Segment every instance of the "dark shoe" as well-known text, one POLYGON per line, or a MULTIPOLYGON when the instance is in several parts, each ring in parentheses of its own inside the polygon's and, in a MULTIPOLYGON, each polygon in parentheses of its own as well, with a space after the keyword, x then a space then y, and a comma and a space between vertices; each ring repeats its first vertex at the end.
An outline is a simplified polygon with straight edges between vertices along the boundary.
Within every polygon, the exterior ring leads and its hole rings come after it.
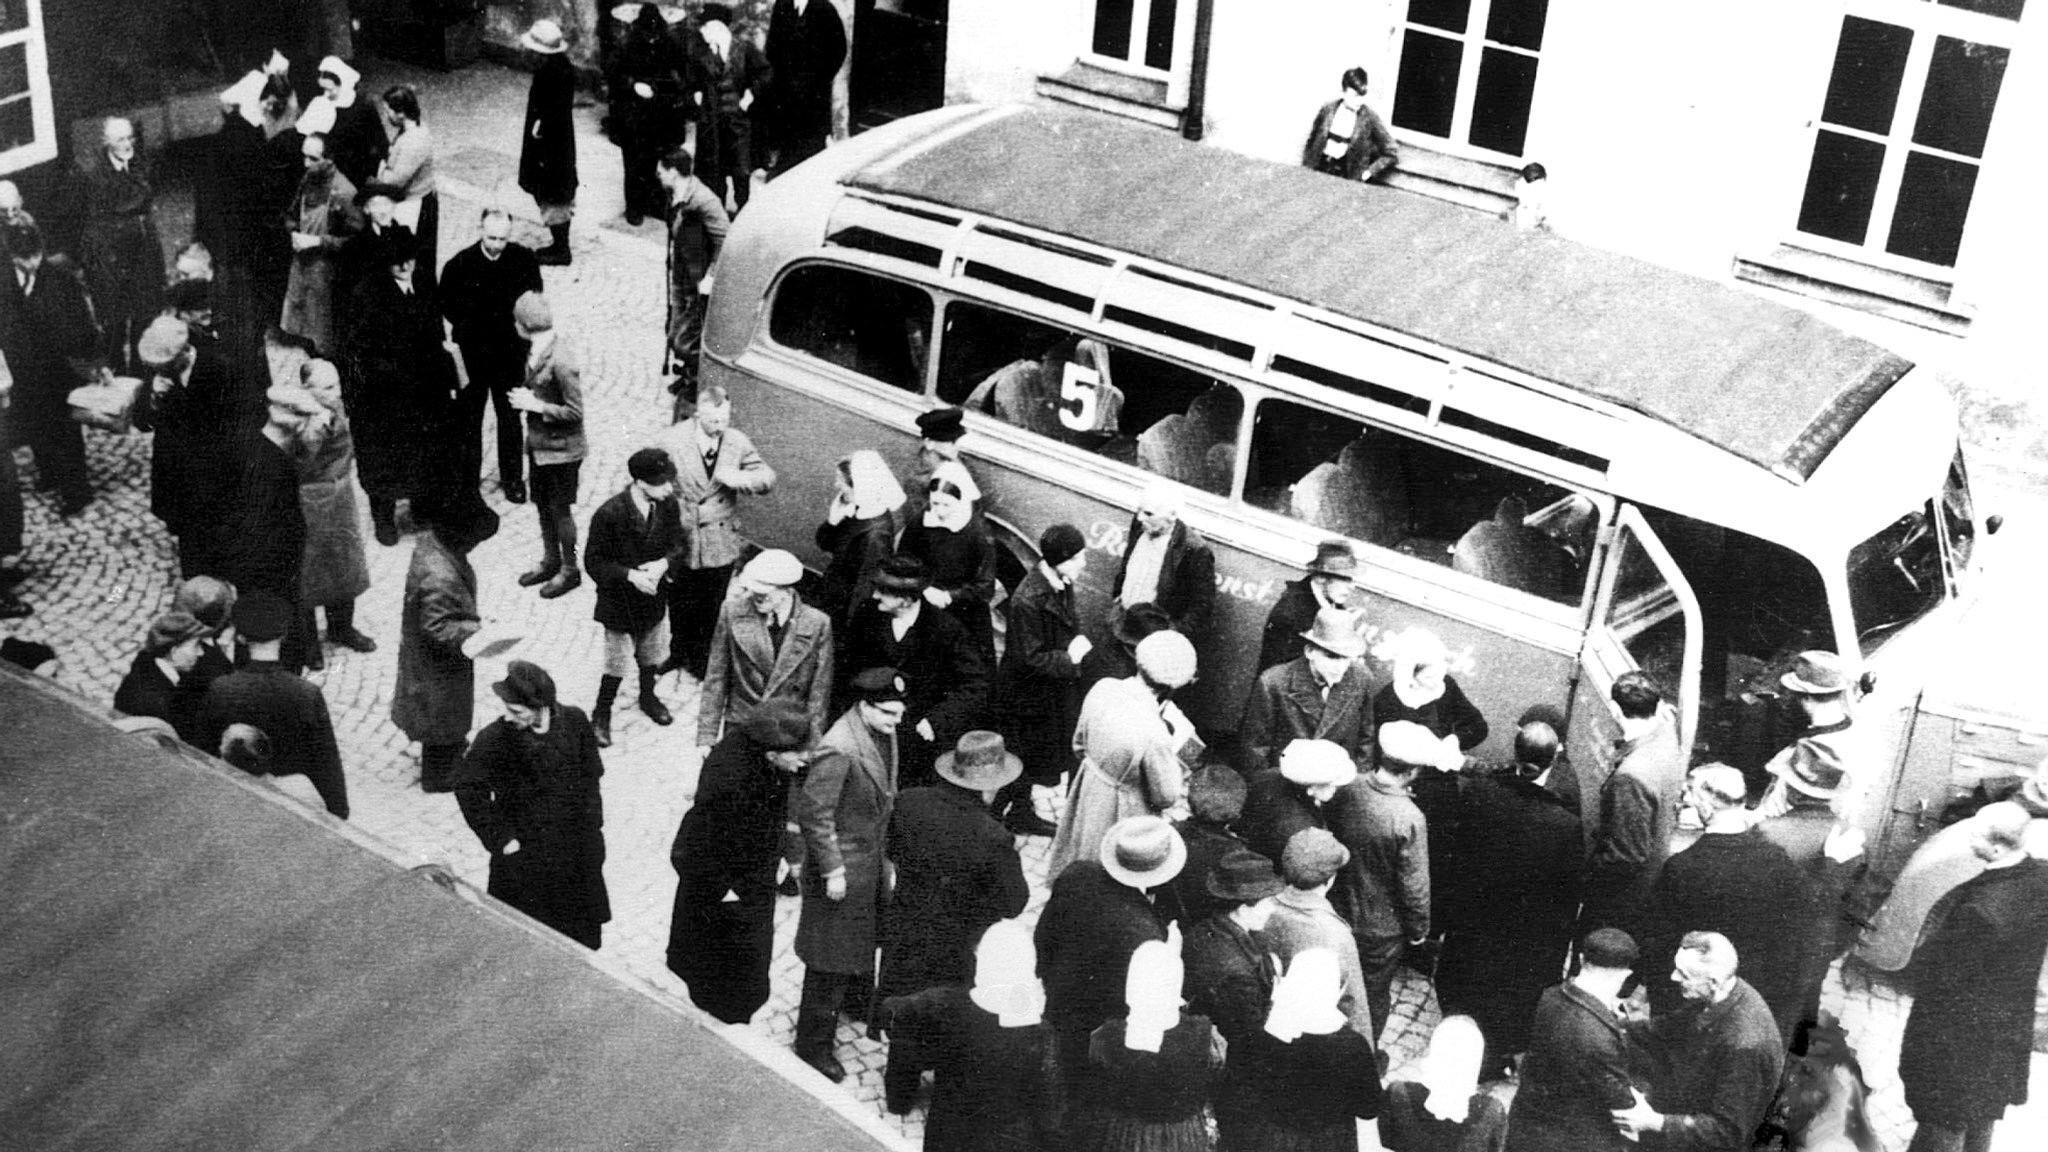
POLYGON ((34 610, 29 603, 20 599, 9 592, 0 592, 0 619, 15 619, 25 617, 32 614, 34 610))
POLYGON ((611 729, 611 716, 609 710, 600 710, 592 715, 591 720, 595 742, 601 748, 607 748, 612 746, 613 740, 611 729))
POLYGON ((309 671, 323 671, 326 666, 324 654, 317 640, 309 646, 304 658, 304 670, 309 671))
POLYGON ((834 1054, 825 1052, 798 1053, 799 1059, 834 1083, 843 1082, 846 1076, 845 1070, 834 1054))
POLYGON ((513 504, 525 504, 529 498, 527 488, 523 481, 515 479, 503 485, 503 490, 506 500, 513 504))
POLYGON ((0 588, 11 588, 25 581, 32 573, 26 564, 16 566, 0 567, 0 588))
POLYGON ((625 214, 625 221, 632 226, 637 226, 643 223, 645 218, 642 212, 636 209, 629 209, 625 214))
POLYGON ((452 791, 452 787, 448 782, 445 777, 438 775, 430 777, 423 772, 420 781, 420 789, 426 793, 447 793, 452 791))
POLYGON ((556 576, 560 569, 559 560, 551 562, 544 560, 517 578, 517 583, 522 587, 530 587, 546 583, 556 576))
POLYGON ((567 266, 571 264, 571 258, 567 251, 552 246, 540 250, 535 253, 536 263, 543 266, 567 266))
POLYGON ((1020 804, 1012 807, 1003 820, 1004 825, 1008 830, 1017 835, 1037 837, 1053 837, 1057 831, 1056 825, 1039 817, 1028 804, 1020 804))
POLYGON ((327 637, 331 642, 359 653, 372 653, 378 649, 375 640, 351 627, 341 630, 330 629, 327 637))
POLYGON ((375 540, 381 545, 388 547, 395 546, 399 541, 399 534, 394 523, 380 523, 375 524, 374 531, 375 540))
POLYGON ((549 599, 558 598, 579 586, 582 582, 582 575, 578 569, 565 567, 540 588, 540 597, 549 599))
POLYGON ((888 1112, 895 1115, 908 1115, 915 1107, 917 1092, 913 1089, 901 1093, 891 1090, 885 1090, 885 1106, 888 1112))
POLYGON ((793 872, 783 877, 776 887, 778 895, 786 897, 796 897, 802 893, 796 876, 793 872))
POLYGON ((639 708, 650 721, 659 726, 667 726, 673 723, 673 715, 657 696, 647 692, 639 697, 639 708))
POLYGON ((90 494, 79 497, 65 497, 60 501, 59 510, 62 517, 67 519, 75 517, 81 513, 92 504, 93 498, 90 494))

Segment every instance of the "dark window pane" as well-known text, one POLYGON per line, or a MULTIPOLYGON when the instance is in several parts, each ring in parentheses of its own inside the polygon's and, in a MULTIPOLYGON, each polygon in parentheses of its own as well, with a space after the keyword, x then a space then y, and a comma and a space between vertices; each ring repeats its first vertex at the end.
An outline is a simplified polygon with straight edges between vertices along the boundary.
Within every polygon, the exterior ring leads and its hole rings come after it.
POLYGON ((1494 0, 1487 19, 1486 38, 1491 41, 1532 50, 1540 50, 1549 0, 1494 0))
POLYGON ((24 97, 0 104, 0 152, 33 143, 34 129, 32 115, 33 98, 24 97))
POLYGON ((1521 154, 1525 142, 1538 63, 1537 58, 1490 47, 1483 50, 1480 74, 1476 88, 1469 139, 1473 145, 1516 156, 1521 154))
POLYGON ((1890 253, 1943 266, 1954 266, 1978 170, 1976 165, 1914 151, 1907 157, 1891 231, 1885 247, 1890 253))
POLYGON ((1393 111, 1393 121, 1396 126, 1447 138, 1452 125, 1462 53, 1461 42, 1410 30, 1405 35, 1393 111))
POLYGON ((1889 134, 1912 36, 1910 29, 1853 16, 1845 18, 1821 118, 1827 122, 1882 135, 1889 134))
POLYGON ((2016 21, 2020 19, 2025 5, 2025 0, 1936 0, 1942 5, 2016 21))
POLYGON ((932 322, 932 302, 922 289, 865 273, 831 266, 811 266, 794 270, 779 287, 771 313, 770 334, 777 343, 799 350, 881 382, 912 392, 921 391, 932 322))
POLYGON ((1823 130, 1818 133, 1798 223, 1798 230, 1858 245, 1864 243, 1885 148, 1878 143, 1823 130))
POLYGON ((1091 49, 1098 55, 1121 59, 1127 58, 1129 54, 1135 0, 1097 0, 1095 8, 1095 22, 1091 49))
POLYGON ((26 55, 26 44, 15 44, 0 49, 0 99, 29 92, 30 86, 26 55))
POLYGON ((2008 59, 2009 50, 1944 36, 1937 38, 1931 59, 1928 77, 1913 136, 1916 143, 1969 156, 1981 156, 2008 59))
POLYGON ((26 27, 28 22, 27 7, 27 0, 0 0, 0 33, 18 31, 26 27))
POLYGON ((1462 32, 1466 29, 1469 18, 1470 0, 1410 0, 1407 17, 1410 22, 1454 32, 1462 32))
POLYGON ((1151 0, 1150 20, 1148 24, 1144 60, 1146 66, 1162 70, 1170 70, 1172 63, 1172 54, 1177 7, 1176 0, 1151 0))

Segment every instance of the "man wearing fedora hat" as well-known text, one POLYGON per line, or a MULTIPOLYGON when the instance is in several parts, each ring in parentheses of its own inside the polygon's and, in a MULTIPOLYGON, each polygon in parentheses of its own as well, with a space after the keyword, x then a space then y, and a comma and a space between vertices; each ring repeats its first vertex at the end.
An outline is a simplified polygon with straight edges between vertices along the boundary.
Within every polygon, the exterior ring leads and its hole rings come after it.
POLYGON ((578 183, 573 107, 576 85, 575 72, 566 55, 567 43, 560 25, 555 20, 539 19, 521 36, 519 44, 537 59, 525 113, 518 181, 520 187, 533 196, 551 236, 551 243, 534 254, 541 265, 563 266, 571 263, 569 231, 578 183))
POLYGON ((931 606, 922 597, 928 582, 923 564, 917 558, 897 555, 884 560, 875 573, 872 602, 855 610, 849 624, 842 675, 878 665, 898 668, 909 683, 905 728, 901 736, 903 778, 906 785, 919 786, 931 782, 936 755, 982 722, 988 699, 989 672, 984 655, 955 616, 931 606))
POLYGON ((1321 541, 1304 577, 1287 583, 1268 615, 1263 632, 1258 667, 1260 671, 1289 662, 1299 654, 1302 635, 1310 630, 1320 612, 1331 608, 1350 611, 1354 629, 1360 621, 1354 606, 1358 595, 1355 583, 1359 564, 1350 544, 1340 538, 1321 541))
POLYGON ((785 698, 797 701, 811 717, 814 732, 821 734, 827 725, 833 682, 833 637, 831 621, 823 611, 805 604, 795 590, 805 571, 795 555, 779 548, 761 551, 740 570, 736 582, 741 594, 728 598, 719 610, 701 694, 696 743, 705 749, 716 742, 724 726, 768 699, 785 698))
MULTIPOLYGON (((1278 896, 1288 887, 1268 859, 1240 845, 1216 860, 1201 883, 1212 904, 1212 912, 1185 927, 1186 992, 1189 1011, 1208 1017, 1233 1048, 1261 1029, 1270 1002, 1275 975, 1262 935, 1278 904, 1278 896)), ((1218 1099, 1220 1121, 1225 1100, 1218 1099)))
POLYGON ((390 547, 398 542, 395 512, 397 500, 417 498, 429 481, 430 464, 445 450, 444 435, 458 383, 452 359, 446 350, 444 323, 425 282, 416 277, 419 249, 411 230, 394 222, 376 245, 343 320, 343 396, 352 418, 358 454, 359 479, 369 499, 377 542, 390 547))
POLYGON ((1795 763, 1832 765, 1821 774, 1839 777, 1845 769, 1849 776, 1819 785, 1838 806, 1853 802, 1855 797, 1848 789, 1861 782, 1856 775, 1861 758, 1849 705, 1853 685, 1845 663, 1834 653, 1820 650, 1802 651, 1778 680, 1798 710, 1799 727, 1791 743, 1776 753, 1750 781, 1752 795, 1764 793, 1758 809, 1767 816, 1780 814, 1793 802, 1792 795, 1800 791, 1789 783, 1797 771, 1795 763))
POLYGON ((503 679, 491 684, 505 714, 481 729, 449 781, 466 822, 490 855, 488 893, 592 950, 601 947, 602 925, 612 917, 602 866, 606 855, 600 782, 604 768, 591 725, 580 709, 559 703, 553 678, 545 669, 524 660, 511 660, 503 679))
POLYGON ((1373 708, 1368 674, 1362 660, 1367 647, 1349 610, 1333 607, 1318 611, 1310 628, 1299 634, 1300 654, 1289 662, 1265 669, 1256 681, 1245 705, 1242 735, 1250 771, 1257 772, 1277 767, 1280 750, 1292 739, 1328 740, 1341 746, 1361 767, 1370 763, 1373 749, 1373 708))
POLYGON ((855 702, 824 735, 809 772, 791 798, 794 819, 801 830, 806 851, 802 881, 803 899, 795 946, 805 968, 794 1046, 796 1055, 835 1083, 846 1075, 834 1052, 837 1014, 853 993, 858 1015, 865 1015, 872 983, 879 911, 886 899, 884 838, 897 795, 897 731, 906 719, 906 678, 893 667, 870 667, 851 680, 855 702))
POLYGON ((1077 860, 1056 877, 1034 935, 1047 996, 1045 1019, 1054 1026, 1060 1070, 1071 1088, 1085 1077, 1091 1032, 1106 1021, 1124 1013, 1124 977, 1132 954, 1143 941, 1167 939, 1167 919, 1155 905, 1155 894, 1185 867, 1186 847, 1169 822, 1158 816, 1141 814, 1116 823, 1101 839, 1099 849, 1089 858, 1077 860))
POLYGON ((1247 845, 1277 864, 1293 834, 1308 828, 1329 827, 1329 805, 1339 790, 1357 778, 1359 766, 1341 746, 1325 740, 1298 738, 1289 742, 1278 757, 1275 769, 1260 771, 1250 779, 1239 831, 1247 845))
POLYGON ((296 614, 290 601, 270 590, 259 588, 242 597, 237 606, 237 627, 251 645, 248 666, 213 681, 201 703, 195 724, 199 748, 218 749, 222 733, 232 724, 249 724, 268 734, 273 750, 270 775, 304 775, 313 785, 330 813, 345 820, 350 811, 344 774, 329 711, 321 689, 288 670, 278 661, 284 640, 296 614))
POLYGON ((692 1002, 725 1023, 746 1023, 769 998, 776 894, 775 881, 791 781, 801 778, 814 756, 815 735, 808 712, 797 700, 771 698, 734 722, 703 761, 694 800, 683 817, 669 855, 678 879, 666 956, 669 969, 686 982, 692 1002))
MULTIPOLYGON (((1021 914, 1030 894, 1013 838, 988 811, 997 792, 1022 774, 1023 766, 996 732, 968 731, 936 761, 937 784, 904 790, 897 799, 886 839, 886 856, 897 872, 893 898, 884 913, 878 997, 907 996, 942 984, 967 984, 973 974, 973 947, 988 926, 1021 914)), ((893 1034, 885 1080, 887 1107, 898 1114, 909 1109, 920 1069, 928 1064, 910 1037, 893 1034)))

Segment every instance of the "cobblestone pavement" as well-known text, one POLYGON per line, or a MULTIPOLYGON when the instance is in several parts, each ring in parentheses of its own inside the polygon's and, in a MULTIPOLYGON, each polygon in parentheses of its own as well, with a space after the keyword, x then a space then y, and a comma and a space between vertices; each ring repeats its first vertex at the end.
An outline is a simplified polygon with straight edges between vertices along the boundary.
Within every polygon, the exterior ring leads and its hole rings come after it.
MULTIPOLYGON (((38 612, 1 630, 52 643, 62 655, 61 680, 93 700, 109 700, 150 618, 165 607, 176 571, 172 545, 147 508, 149 439, 88 432, 93 481, 100 498, 80 518, 60 520, 49 497, 29 494, 30 559, 39 571, 21 590, 38 612)), ((571 267, 544 271, 560 329, 576 342, 584 363, 590 457, 583 471, 577 523, 624 483, 624 459, 666 424, 667 401, 658 377, 663 263, 658 224, 629 228, 619 218, 618 154, 597 133, 595 108, 578 111, 584 186, 571 267)), ((481 889, 488 861, 449 796, 419 791, 417 751, 389 722, 400 596, 411 544, 371 549, 372 588, 359 602, 358 623, 383 646, 373 655, 329 649, 327 670, 310 675, 329 699, 350 781, 354 824, 421 859, 439 859, 481 889)), ((661 693, 679 719, 673 727, 655 728, 623 694, 605 776, 607 879, 614 910, 602 951, 654 986, 682 993, 663 963, 674 884, 667 848, 694 789, 699 757, 691 742, 698 686, 679 674, 662 682, 661 693)), ((420 84, 441 154, 443 257, 474 240, 477 205, 487 197, 510 196, 524 241, 544 240, 533 206, 508 187, 516 165, 524 76, 485 66, 451 77, 375 65, 365 90, 402 77, 420 84)), ((563 599, 543 602, 513 579, 540 550, 532 508, 505 504, 492 477, 484 484, 504 527, 475 554, 482 610, 524 630, 523 653, 552 670, 568 702, 590 706, 601 668, 601 632, 590 619, 593 591, 589 583, 563 599)), ((776 1052, 791 1038, 802 969, 792 950, 798 901, 784 898, 778 906, 772 999, 739 1039, 900 1147, 918 1146, 924 1113, 894 1118, 881 1108, 883 1047, 842 1024, 839 1050, 852 1075, 837 1089, 776 1052)), ((1874 1089, 1873 1106, 1887 1152, 1903 1149, 1913 1127, 1893 1071, 1908 999, 1889 985, 1836 980, 1828 985, 1827 1003, 1846 1023, 1874 1089)), ((1419 1053, 1438 1015, 1427 981, 1409 972, 1396 984, 1396 1004, 1387 1035, 1397 1075, 1419 1053)), ((1043 906, 1047 840, 1025 840, 1021 846, 1034 891, 1027 918, 1043 906)), ((2002 1127, 2002 1146, 2013 1148, 2048 1126, 2017 1113, 2002 1127)), ((484 673, 478 677, 478 724, 498 714, 484 673)), ((740 411, 735 421, 743 429, 761 414, 740 411)))

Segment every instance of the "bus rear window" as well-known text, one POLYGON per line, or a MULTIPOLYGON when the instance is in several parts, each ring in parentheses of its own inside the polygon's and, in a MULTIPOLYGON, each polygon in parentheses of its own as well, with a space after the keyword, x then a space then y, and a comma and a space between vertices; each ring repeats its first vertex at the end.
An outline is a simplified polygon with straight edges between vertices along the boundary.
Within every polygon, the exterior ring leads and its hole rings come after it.
POLYGON ((893 387, 913 392, 922 392, 931 333, 933 305, 930 296, 920 288, 862 271, 828 265, 798 267, 782 280, 773 301, 769 327, 772 340, 893 387))

